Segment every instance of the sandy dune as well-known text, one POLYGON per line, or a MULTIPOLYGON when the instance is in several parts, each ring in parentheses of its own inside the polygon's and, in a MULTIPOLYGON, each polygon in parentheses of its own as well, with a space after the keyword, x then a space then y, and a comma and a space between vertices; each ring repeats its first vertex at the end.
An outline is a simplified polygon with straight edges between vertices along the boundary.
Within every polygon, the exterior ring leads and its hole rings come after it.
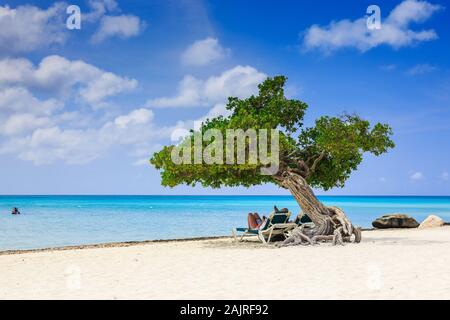
POLYGON ((0 299, 66 298, 121 299, 298 299, 319 298, 329 299, 404 298, 408 299, 423 298, 450 299, 450 226, 436 229, 372 231, 364 232, 362 244, 337 247, 326 245, 311 247, 292 247, 279 249, 261 245, 249 240, 244 243, 233 244, 231 239, 154 243, 124 247, 96 248, 78 250, 50 251, 5 255, 0 255, 0 299))

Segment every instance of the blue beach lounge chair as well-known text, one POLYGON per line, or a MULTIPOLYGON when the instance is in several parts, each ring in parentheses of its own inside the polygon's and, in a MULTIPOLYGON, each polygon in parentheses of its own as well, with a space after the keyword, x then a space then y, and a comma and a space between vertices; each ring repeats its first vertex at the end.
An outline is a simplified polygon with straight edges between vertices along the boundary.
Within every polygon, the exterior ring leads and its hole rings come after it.
POLYGON ((313 225, 313 223, 309 216, 301 212, 297 217, 294 222, 298 224, 298 226, 305 225, 313 225))
POLYGON ((289 217, 290 219, 291 212, 284 213, 276 212, 272 212, 267 219, 259 229, 241 228, 232 228, 232 235, 235 241, 237 240, 237 233, 242 232, 239 242, 243 240, 244 236, 249 235, 257 235, 259 240, 264 243, 269 243, 273 236, 285 233, 297 227, 297 223, 288 223, 289 217))

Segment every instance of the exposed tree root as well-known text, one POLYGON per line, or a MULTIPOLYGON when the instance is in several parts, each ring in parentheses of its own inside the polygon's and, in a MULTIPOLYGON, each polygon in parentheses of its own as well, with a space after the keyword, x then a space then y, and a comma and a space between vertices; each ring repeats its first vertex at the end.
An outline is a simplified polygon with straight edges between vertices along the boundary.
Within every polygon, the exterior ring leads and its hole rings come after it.
POLYGON ((288 236, 284 242, 283 241, 282 246, 307 245, 313 245, 314 243, 311 238, 306 235, 303 231, 305 226, 301 226, 289 232, 288 236))
POLYGON ((353 226, 342 210, 336 207, 328 207, 329 212, 326 217, 324 223, 318 226, 310 227, 303 225, 289 232, 285 240, 277 245, 279 247, 302 245, 312 245, 325 242, 330 242, 334 245, 343 245, 350 242, 359 243, 361 240, 361 229, 353 226))
POLYGON ((281 186, 289 190, 296 200, 303 211, 314 223, 314 227, 309 227, 301 226, 288 233, 287 238, 278 246, 308 245, 326 242, 330 242, 334 245, 344 245, 344 243, 352 242, 359 243, 361 240, 361 232, 359 228, 355 228, 342 210, 336 207, 327 207, 319 201, 303 175, 288 169, 274 177, 281 186))

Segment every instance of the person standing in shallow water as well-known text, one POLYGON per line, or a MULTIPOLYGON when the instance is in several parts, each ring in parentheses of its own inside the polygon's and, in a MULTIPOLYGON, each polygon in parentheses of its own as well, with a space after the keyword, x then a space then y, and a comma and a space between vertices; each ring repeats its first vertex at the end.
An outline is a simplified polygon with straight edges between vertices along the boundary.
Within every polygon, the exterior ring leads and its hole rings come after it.
POLYGON ((20 214, 20 212, 18 208, 16 207, 13 208, 11 213, 14 215, 20 214))

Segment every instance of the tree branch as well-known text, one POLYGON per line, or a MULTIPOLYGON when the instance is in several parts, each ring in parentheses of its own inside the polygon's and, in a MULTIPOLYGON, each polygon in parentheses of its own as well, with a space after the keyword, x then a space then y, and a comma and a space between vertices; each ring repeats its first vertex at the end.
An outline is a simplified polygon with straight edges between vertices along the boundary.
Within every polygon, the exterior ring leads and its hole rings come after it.
POLYGON ((322 159, 323 159, 326 154, 326 152, 324 151, 322 151, 319 156, 315 159, 312 165, 309 169, 308 175, 310 175, 316 170, 317 166, 322 159))

